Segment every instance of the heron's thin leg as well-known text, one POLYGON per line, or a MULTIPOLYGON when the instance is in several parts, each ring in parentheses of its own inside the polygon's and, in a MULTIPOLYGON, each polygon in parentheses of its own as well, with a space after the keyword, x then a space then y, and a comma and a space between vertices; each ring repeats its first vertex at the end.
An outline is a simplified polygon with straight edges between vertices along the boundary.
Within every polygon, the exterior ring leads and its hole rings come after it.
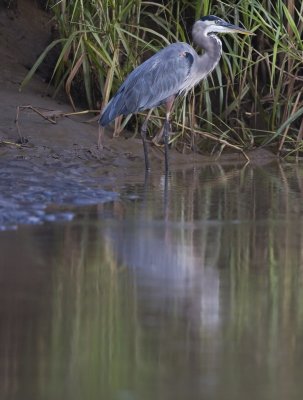
POLYGON ((169 120, 167 118, 164 123, 164 137, 165 155, 165 169, 166 173, 168 170, 168 164, 169 166, 168 159, 168 150, 170 126, 169 120))
POLYGON ((165 174, 164 189, 163 206, 163 216, 165 221, 169 220, 168 219, 168 184, 169 174, 168 169, 166 169, 165 174))
POLYGON ((147 124, 153 110, 154 109, 150 109, 145 119, 141 128, 141 135, 143 144, 145 163, 145 167, 146 171, 149 171, 150 169, 148 154, 147 144, 146 140, 147 124))
POLYGON ((171 111, 175 98, 175 96, 170 96, 166 101, 166 118, 164 124, 164 134, 165 154, 165 169, 167 173, 169 165, 168 160, 168 146, 169 142, 170 122, 170 115, 171 111))

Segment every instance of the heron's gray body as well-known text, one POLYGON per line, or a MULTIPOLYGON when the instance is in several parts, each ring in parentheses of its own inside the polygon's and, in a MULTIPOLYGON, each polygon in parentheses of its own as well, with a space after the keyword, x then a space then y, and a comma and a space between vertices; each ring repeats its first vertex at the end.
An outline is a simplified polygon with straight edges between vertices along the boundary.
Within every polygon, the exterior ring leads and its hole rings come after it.
POLYGON ((215 65, 205 54, 200 57, 196 52, 189 44, 180 42, 172 44, 161 50, 132 71, 103 111, 99 122, 101 126, 105 126, 120 115, 125 115, 157 107, 165 103, 169 97, 184 94, 201 81, 206 76, 210 73, 221 57, 221 49, 220 42, 213 38, 215 47, 214 56, 217 61, 215 65), (200 63, 205 61, 203 71, 198 70, 200 63))

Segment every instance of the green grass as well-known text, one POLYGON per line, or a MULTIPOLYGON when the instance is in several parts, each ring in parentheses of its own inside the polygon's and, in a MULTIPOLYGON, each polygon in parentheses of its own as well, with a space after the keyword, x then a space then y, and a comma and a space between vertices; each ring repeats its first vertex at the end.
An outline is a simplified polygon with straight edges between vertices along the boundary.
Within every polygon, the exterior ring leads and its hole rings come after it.
MULTIPOLYGON (((215 14, 237 24, 242 24, 257 34, 253 38, 227 35, 222 37, 224 52, 221 62, 213 74, 183 100, 177 102, 173 117, 173 144, 181 149, 191 144, 194 130, 199 133, 197 143, 200 149, 211 150, 214 143, 204 138, 203 132, 213 133, 214 137, 245 149, 265 145, 272 145, 277 152, 284 154, 296 152, 301 149, 303 102, 302 89, 302 57, 303 3, 298 10, 294 1, 247 0, 219 1, 158 1, 102 0, 86 1, 82 0, 60 1, 50 0, 49 4, 61 36, 46 48, 24 80, 23 85, 27 83, 50 50, 56 46, 60 46, 60 54, 54 69, 52 80, 58 90, 64 87, 74 109, 77 102, 75 92, 80 86, 85 94, 87 104, 90 109, 99 109, 105 105, 131 70, 164 46, 175 41, 191 41, 190 33, 193 22, 202 15, 215 14)), ((151 134, 159 132, 163 110, 156 110, 152 119, 151 134)), ((137 116, 133 126, 139 126, 142 116, 137 116)), ((122 127, 116 123, 116 134, 122 127)), ((121 122, 123 128, 129 118, 121 122)))

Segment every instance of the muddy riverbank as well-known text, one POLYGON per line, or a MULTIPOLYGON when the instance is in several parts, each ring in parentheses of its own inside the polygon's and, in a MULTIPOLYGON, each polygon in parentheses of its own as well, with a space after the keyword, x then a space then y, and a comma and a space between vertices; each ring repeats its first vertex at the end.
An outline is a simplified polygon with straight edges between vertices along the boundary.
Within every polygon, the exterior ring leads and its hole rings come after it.
MULTIPOLYGON (((50 15, 43 11, 33 0, 18 0, 16 9, 0 8, 0 56, 1 60, 0 79, 0 153, 1 175, 0 196, 1 226, 44 220, 50 217, 41 211, 50 204, 88 204, 101 202, 113 198, 119 190, 119 184, 136 175, 138 180, 144 179, 144 163, 141 139, 124 137, 112 138, 111 130, 106 131, 105 147, 101 153, 97 148, 98 130, 96 116, 92 114, 69 115, 72 111, 63 94, 55 99, 51 97, 51 90, 46 83, 49 65, 47 63, 21 92, 20 84, 39 55, 51 40, 52 30, 50 15), (18 106, 19 107, 18 126, 16 120, 18 106), (29 212, 25 212, 24 205, 29 206, 29 212)), ((181 154, 171 148, 170 155, 171 168, 182 168, 205 162, 215 162, 215 158, 198 154, 181 154)), ((164 170, 162 149, 151 145, 150 150, 152 170, 158 172, 164 170)), ((249 154, 252 160, 263 163, 272 160, 275 156, 264 150, 249 154)), ((246 160, 241 153, 221 155, 220 161, 244 164, 246 160)))

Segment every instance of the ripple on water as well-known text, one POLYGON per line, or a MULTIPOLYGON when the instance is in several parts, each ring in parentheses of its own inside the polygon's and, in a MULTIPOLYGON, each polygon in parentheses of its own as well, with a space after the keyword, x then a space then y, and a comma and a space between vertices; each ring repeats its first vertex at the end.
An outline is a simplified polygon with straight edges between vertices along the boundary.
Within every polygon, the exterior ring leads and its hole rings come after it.
POLYGON ((21 224, 39 224, 45 222, 64 220, 71 220, 75 212, 58 210, 54 212, 54 210, 48 211, 49 204, 79 206, 96 204, 117 199, 118 193, 106 191, 102 187, 102 182, 96 182, 96 178, 89 177, 89 168, 71 168, 65 167, 63 171, 59 169, 33 165, 26 161, 13 161, 0 164, 0 230, 14 229, 21 224))

